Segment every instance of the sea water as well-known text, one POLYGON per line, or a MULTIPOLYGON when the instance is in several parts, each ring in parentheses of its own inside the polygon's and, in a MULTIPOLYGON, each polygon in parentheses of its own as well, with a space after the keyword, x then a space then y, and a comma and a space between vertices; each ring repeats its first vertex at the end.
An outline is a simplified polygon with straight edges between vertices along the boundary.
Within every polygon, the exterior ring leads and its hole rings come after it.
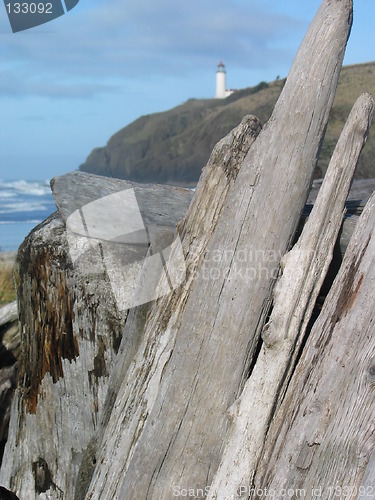
POLYGON ((0 181, 0 251, 15 251, 19 246, 30 231, 37 225, 45 219, 56 210, 56 208, 48 180, 44 181, 28 181, 24 180, 8 181, 0 181))

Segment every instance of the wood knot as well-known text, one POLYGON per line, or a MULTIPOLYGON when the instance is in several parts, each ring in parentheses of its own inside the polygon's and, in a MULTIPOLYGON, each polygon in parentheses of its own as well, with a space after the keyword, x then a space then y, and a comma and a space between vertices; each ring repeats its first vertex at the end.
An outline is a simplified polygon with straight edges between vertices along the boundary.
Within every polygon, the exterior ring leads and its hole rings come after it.
POLYGON ((266 347, 269 348, 275 347, 280 342, 281 338, 277 328, 276 327, 273 320, 270 320, 269 322, 265 324, 262 330, 261 335, 263 341, 266 347))
POLYGON ((374 378, 375 378, 375 357, 373 357, 370 362, 368 371, 370 376, 374 378))
POLYGON ((32 468, 34 477, 35 487, 35 491, 39 494, 47 492, 50 489, 56 489, 56 486, 52 479, 52 475, 49 469, 47 462, 43 458, 39 458, 37 461, 32 464, 32 468))

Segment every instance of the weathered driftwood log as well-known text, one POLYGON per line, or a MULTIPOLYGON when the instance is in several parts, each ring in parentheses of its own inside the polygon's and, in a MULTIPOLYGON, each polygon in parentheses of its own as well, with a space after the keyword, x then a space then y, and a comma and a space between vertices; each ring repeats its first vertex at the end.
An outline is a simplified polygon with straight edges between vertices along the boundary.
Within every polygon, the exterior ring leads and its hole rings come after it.
MULTIPOLYGON (((40 498, 73 498, 83 453, 95 432, 103 410, 111 368, 119 346, 128 312, 120 308, 116 297, 116 283, 111 282, 107 271, 110 259, 117 265, 118 254, 128 259, 134 245, 90 238, 90 244, 85 247, 83 235, 68 230, 70 216, 80 212, 97 217, 96 200, 106 198, 107 214, 118 217, 118 212, 110 214, 108 200, 117 200, 117 193, 133 189, 139 191, 140 203, 144 202, 144 215, 149 215, 153 223, 159 222, 164 243, 168 246, 177 223, 186 212, 191 199, 191 192, 183 189, 159 186, 146 187, 79 173, 74 173, 55 180, 54 187, 60 214, 54 214, 31 233, 19 250, 16 265, 16 279, 20 306, 21 342, 20 383, 13 400, 8 442, 0 475, 0 483, 14 491, 23 499, 40 498), (94 203, 93 210, 84 209, 94 203)), ((143 255, 148 252, 148 245, 136 245, 137 257, 143 248, 143 255)), ((151 244, 157 238, 158 232, 154 226, 154 232, 149 234, 151 244)), ((129 287, 134 282, 128 280, 129 287)))
POLYGON ((374 455, 375 443, 373 422, 375 417, 374 390, 375 331, 374 326, 375 302, 374 298, 375 266, 375 194, 368 202, 352 237, 339 273, 325 302, 321 313, 312 330, 279 412, 275 415, 268 434, 263 456, 257 470, 254 482, 256 492, 251 498, 260 498, 260 491, 275 490, 277 498, 283 488, 294 490, 304 490, 307 498, 373 498, 375 493, 371 476, 366 473, 374 468, 369 456, 374 455))
POLYGON ((20 384, 13 398, 9 435, 0 476, 0 482, 23 498, 71 498, 74 490, 74 479, 80 463, 80 455, 94 431, 100 411, 108 377, 107 368, 111 363, 119 344, 121 315, 113 305, 113 296, 107 282, 99 275, 88 279, 75 273, 70 260, 64 223, 56 213, 33 232, 20 248, 16 265, 16 274, 20 307, 21 341, 20 384))
MULTIPOLYGON (((207 179, 211 179, 214 185, 219 184, 223 178, 225 171, 234 170, 232 174, 224 177, 230 186, 233 182, 238 164, 244 156, 259 128, 255 119, 250 117, 243 120, 242 124, 216 147, 202 177, 201 182, 208 188, 207 179), (215 175, 218 182, 212 180, 215 175)), ((87 204, 102 196, 107 196, 122 189, 128 185, 119 185, 115 180, 74 173, 55 181, 54 189, 58 204, 63 215, 67 219, 72 212, 83 203, 87 204)), ((101 425, 97 424, 80 461, 77 459, 81 473, 75 487, 75 495, 78 499, 84 497, 83 491, 90 480, 95 464, 98 442, 106 422, 106 413, 111 407, 108 403, 108 395, 107 401, 98 408, 93 410, 94 414, 101 412, 101 425)), ((222 195, 217 197, 202 211, 196 211, 193 217, 199 217, 199 226, 193 228, 193 235, 185 225, 185 242, 188 235, 194 241, 199 241, 203 243, 205 235, 210 233, 206 230, 210 218, 214 218, 209 224, 217 224, 214 214, 219 214, 225 199, 225 194, 227 190, 226 183, 222 183, 223 189, 218 192, 222 195), (199 236, 197 240, 197 231, 199 236)), ((0 322, 4 324, 5 332, 3 339, 4 347, 18 357, 19 341, 17 322, 17 309, 15 303, 2 309, 0 322)), ((60 245, 60 252, 61 256, 69 253, 66 238, 62 238, 58 231, 52 232, 49 223, 39 228, 39 234, 45 245, 49 247, 47 266, 51 268, 50 274, 54 274, 61 269, 61 262, 53 258, 54 253, 50 249, 60 245)), ((77 284, 83 279, 85 283, 89 280, 93 282, 95 286, 88 295, 91 302, 86 301, 85 297, 79 297, 83 302, 82 308, 90 308, 95 296, 98 301, 103 299, 103 287, 107 290, 108 284, 104 274, 100 274, 95 277, 90 274, 95 265, 91 261, 89 274, 80 275, 78 271, 82 271, 84 267, 74 270, 77 274, 75 278, 77 284)), ((135 349, 129 342, 131 335, 128 330, 128 325, 133 323, 129 317, 140 311, 143 307, 137 307, 128 314, 123 316, 123 328, 119 327, 120 335, 127 334, 127 341, 123 346, 123 350, 119 351, 122 363, 126 354, 135 349)), ((62 419, 50 420, 47 428, 47 422, 42 423, 46 426, 42 430, 35 426, 27 432, 28 439, 38 441, 42 435, 53 434, 55 428, 62 424, 62 419)), ((186 263, 189 269, 187 281, 193 276, 198 262, 203 252, 192 252, 186 256, 186 263)), ((88 319, 82 320, 86 330, 92 331, 95 323, 100 330, 100 322, 105 321, 105 317, 101 318, 103 309, 100 309, 88 319)), ((27 456, 17 458, 19 467, 18 482, 19 490, 23 481, 30 489, 33 483, 29 479, 26 467, 22 467, 22 460, 26 460, 27 456), (22 477, 23 472, 27 477, 22 477)), ((108 384, 108 393, 110 388, 118 388, 119 373, 112 369, 109 362, 107 369, 112 378, 108 384)), ((118 321, 109 314, 107 318, 109 328, 113 330, 118 321)), ((22 297, 21 311, 30 303, 31 298, 22 297)), ((71 425, 76 426, 77 413, 73 409, 70 413, 72 420, 71 425)), ((28 262, 30 270, 37 269, 36 261, 28 262)), ((54 402, 48 398, 48 394, 43 395, 46 406, 54 402)), ((102 377, 92 379, 92 384, 102 384, 102 377)), ((75 482, 76 468, 69 477, 69 481, 75 482)), ((138 333, 142 330, 143 323, 138 317, 138 333)), ((43 324, 39 323, 38 332, 43 335, 43 324)), ((354 193, 358 196, 357 182, 354 181, 354 193)), ((13 447, 11 452, 19 455, 19 448, 13 447)), ((27 254, 21 253, 18 259, 28 258, 27 254)), ((75 392, 79 391, 80 378, 78 378, 75 392)), ((45 287, 45 282, 38 282, 37 286, 45 287)), ((82 436, 82 447, 88 437, 82 436)), ((190 207, 189 214, 196 208, 194 204, 190 207)), ((6 387, 9 395, 8 388, 10 379, 6 379, 6 387)), ((25 349, 33 349, 32 345, 25 345, 25 349)), ((86 398, 82 397, 83 405, 88 403, 86 398)), ((17 415, 22 422, 24 413, 17 415)), ((51 490, 47 490, 46 494, 56 494, 51 490)), ((90 361, 87 359, 87 367, 91 369, 90 361)), ((34 498, 30 490, 27 497, 34 498)), ((52 445, 52 441, 47 441, 46 446, 52 445)), ((59 391, 59 383, 53 389, 59 391)), ((186 220, 194 221, 191 215, 186 220)), ((5 413, 9 412, 9 406, 6 406, 5 413)), ((32 246, 34 236, 30 236, 32 246)), ((70 364, 63 367, 69 370, 70 364)), ((45 463, 42 472, 47 470, 45 463)), ((107 304, 107 308, 116 306, 107 304)), ((62 434, 62 428, 56 432, 62 434)), ((148 312, 145 305, 143 312, 148 312)), ((7 455, 7 460, 14 460, 7 455)), ((72 271, 67 267, 67 273, 72 271)), ((108 300, 113 300, 112 294, 108 300)), ((66 421, 64 427, 70 424, 66 421)), ((65 451, 60 448, 60 454, 65 451)), ((59 484, 61 490, 64 484, 59 484)), ((64 302, 65 298, 58 298, 64 302)), ((13 371, 10 378, 14 378, 13 371)), ((43 497, 44 493, 37 495, 43 497)), ((35 257, 39 256, 37 251, 35 257)))
MULTIPOLYGON (((253 117, 246 117, 238 128, 217 145, 203 174, 198 190, 209 192, 213 197, 208 205, 201 210, 196 209, 197 200, 190 208, 184 227, 185 243, 188 237, 197 244, 201 243, 200 251, 191 252, 186 258, 188 269, 188 281, 193 276, 199 259, 203 254, 205 236, 210 234, 208 229, 216 224, 225 201, 229 186, 233 184, 240 164, 260 129, 259 124, 253 117), (195 219, 199 221, 198 226, 191 225, 195 219), (217 187, 211 191, 212 185, 217 187)), ((80 266, 69 281, 70 266, 62 269, 60 265, 69 253, 65 234, 66 228, 60 224, 60 230, 56 230, 54 219, 39 228, 38 233, 42 243, 38 249, 48 248, 46 255, 46 266, 51 270, 46 276, 50 282, 50 276, 63 271, 66 283, 74 282, 77 288, 83 279, 85 284, 89 280, 94 285, 85 296, 78 296, 74 299, 82 302, 81 309, 91 310, 91 304, 101 302, 102 306, 87 317, 81 319, 81 327, 90 332, 96 327, 98 334, 103 335, 102 322, 107 321, 110 329, 118 328, 119 335, 127 334, 127 340, 122 346, 120 367, 124 365, 124 357, 136 348, 136 342, 131 346, 128 324, 133 322, 128 318, 143 309, 143 315, 148 311, 146 306, 133 309, 129 314, 114 316, 109 312, 116 307, 111 303, 113 295, 109 295, 103 304, 104 290, 108 291, 108 282, 102 272, 92 277, 93 268, 98 268, 98 263, 90 261, 84 274, 85 266, 80 266), (58 247, 60 257, 56 258, 53 248, 58 247), (107 317, 103 312, 107 309, 107 317)), ((67 220, 72 212, 80 207, 129 187, 125 182, 74 173, 54 181, 55 196, 63 219, 67 220)), ((81 446, 88 445, 82 454, 82 460, 75 455, 77 467, 70 471, 69 481, 74 483, 79 465, 81 474, 75 488, 75 496, 82 498, 82 492, 90 479, 94 467, 97 450, 93 443, 97 443, 97 428, 100 437, 106 419, 105 415, 111 407, 102 397, 97 409, 93 404, 93 415, 102 414, 101 424, 91 428, 92 434, 87 444, 88 434, 81 436, 81 446)), ((2 309, 2 322, 6 328, 3 340, 5 348, 16 356, 19 349, 19 341, 17 323, 17 307, 13 304, 2 309)), ((77 426, 77 414, 75 410, 70 411, 66 421, 58 417, 58 411, 53 409, 55 398, 44 393, 43 398, 46 406, 51 408, 51 412, 55 412, 55 419, 49 419, 51 428, 43 420, 43 435, 65 434, 60 427, 64 421, 64 427, 77 426)), ((17 446, 10 450, 18 458, 7 456, 8 463, 16 462, 18 469, 17 482, 10 480, 12 487, 18 486, 18 491, 22 491, 21 484, 25 483, 24 492, 29 488, 29 496, 36 479, 31 478, 24 463, 29 458, 17 446)), ((25 259, 32 275, 36 277, 39 249, 31 256, 21 250, 19 260, 25 259)), ((25 440, 40 441, 41 430, 36 424, 23 435, 25 440)), ((64 484, 58 483, 48 462, 50 455, 40 449, 40 454, 47 458, 41 470, 51 472, 51 480, 63 490, 64 484)), ((65 453, 63 447, 56 448, 56 444, 53 439, 47 439, 44 445, 45 449, 52 445, 62 457, 65 453)), ((9 382, 16 379, 13 367, 11 375, 7 366, 7 378, 5 382, 8 396, 14 389, 8 390, 9 382)), ((31 297, 21 296, 21 310, 25 310, 32 301, 31 297)), ((115 371, 115 376, 111 377, 112 386, 108 384, 113 391, 118 387, 119 373, 115 371)), ((66 394, 62 403, 78 405, 77 401, 66 394)), ((39 280, 31 293, 36 293, 39 287, 46 287, 47 283, 39 280)), ((103 385, 103 377, 91 379, 92 387, 98 384, 103 385)), ((42 336, 44 330, 41 317, 36 332, 42 336)), ((81 377, 74 382, 77 386, 73 393, 80 393, 81 377)), ((8 397, 6 397, 4 413, 9 414, 8 397)), ((142 329, 143 322, 138 319, 138 334, 142 329)), ((182 205, 186 207, 190 196, 183 192, 187 199, 182 205)), ((112 374, 111 363, 107 363, 108 374, 112 374)), ((33 344, 25 344, 24 349, 33 349, 33 344)), ((62 293, 58 300, 64 303, 66 299, 62 293)), ((25 416, 22 412, 16 416, 22 421, 25 416)), ((87 359, 87 370, 91 370, 91 361, 87 359)), ((59 382, 51 390, 59 392, 59 382)), ((12 474, 15 469, 8 467, 5 471, 12 474)), ((90 407, 88 400, 81 396, 81 400, 90 407)), ((32 233, 30 246, 36 244, 32 233)), ((56 494, 51 488, 44 494, 56 494)), ((69 371, 71 364, 66 364, 63 369, 69 371)), ((54 304, 58 309, 64 304, 54 304)), ((98 363, 98 358, 94 359, 94 365, 98 363)), ((59 467, 63 466, 59 458, 59 467)), ((6 435, 7 428, 5 424, 4 429, 6 435)), ((179 294, 179 300, 184 298, 179 294)), ((105 355, 108 362, 108 352, 105 355)))
MULTIPOLYGON (((359 217, 360 216, 367 201, 375 190, 375 179, 355 179, 352 184, 350 190, 345 206, 346 208, 343 225, 340 231, 337 250, 333 258, 340 260, 340 256, 343 256, 345 252, 359 217)), ((306 219, 311 212, 312 206, 315 201, 323 180, 319 179, 313 181, 313 185, 309 194, 307 204, 300 222, 300 226, 298 229, 298 235, 301 231, 306 219)))
MULTIPOLYGON (((203 170, 201 178, 196 189, 196 193, 188 210, 179 226, 179 234, 183 241, 185 253, 185 264, 187 272, 182 290, 171 297, 166 296, 161 300, 170 306, 173 300, 173 306, 169 308, 168 315, 174 308, 178 309, 177 300, 181 305, 185 300, 184 290, 188 290, 189 284, 194 276, 204 255, 210 236, 220 217, 230 188, 236 179, 240 167, 251 145, 261 130, 261 126, 256 117, 249 115, 243 118, 240 124, 216 145, 207 164, 203 170), (191 248, 193 241, 195 246, 191 248)), ((129 363, 133 356, 129 354, 126 331, 134 328, 134 322, 139 323, 135 318, 132 322, 128 320, 120 350, 121 355, 114 368, 110 384, 111 396, 116 397, 128 369, 129 363)), ((106 410, 110 415, 114 400, 108 400, 106 410)), ((140 308, 137 308, 129 313, 137 318, 140 308)))
POLYGON ((195 280, 190 283, 187 296, 180 309, 169 310, 168 302, 158 300, 151 310, 145 329, 145 338, 120 390, 108 424, 93 480, 87 498, 171 498, 179 487, 204 488, 210 483, 219 464, 221 452, 230 421, 227 411, 243 388, 257 349, 260 331, 267 312, 272 286, 276 277, 280 258, 288 248, 307 197, 313 170, 335 91, 339 72, 351 24, 352 1, 324 1, 302 44, 273 115, 251 147, 228 195, 222 215, 210 238, 205 255, 195 280), (261 261, 251 261, 250 250, 255 256, 263 255, 261 261))
MULTIPOLYGON (((249 115, 243 118, 240 124, 216 145, 206 166, 203 171, 202 176, 196 189, 196 195, 182 223, 184 227, 180 231, 185 251, 185 257, 186 275, 183 287, 176 293, 171 296, 167 295, 159 299, 159 304, 165 304, 170 307, 160 307, 165 314, 162 320, 166 324, 174 309, 179 310, 186 300, 190 284, 202 259, 212 231, 219 219, 227 197, 229 189, 233 184, 236 178, 240 167, 251 145, 260 132, 261 127, 259 121, 254 117, 249 115), (192 241, 196 242, 194 249, 190 245, 192 241)), ((134 346, 129 345, 129 338, 142 338, 139 334, 143 329, 148 306, 141 306, 131 310, 125 327, 117 361, 112 372, 103 418, 101 424, 92 440, 82 463, 81 473, 76 490, 77 499, 81 497, 88 488, 90 477, 86 474, 93 458, 97 456, 103 446, 102 440, 105 432, 107 440, 116 440, 122 437, 107 431, 107 424, 115 401, 135 352, 134 346)), ((108 462, 103 464, 103 472, 112 464, 108 462)))
POLYGON ((372 117, 374 103, 372 96, 364 94, 358 99, 348 119, 332 157, 313 209, 296 244, 282 259, 282 275, 278 280, 274 289, 272 312, 262 332, 263 346, 252 372, 239 398, 230 409, 233 422, 223 454, 220 466, 211 485, 209 499, 219 499, 228 500, 237 496, 239 491, 247 493, 253 478, 271 420, 289 383, 300 347, 306 333, 310 318, 332 258, 335 244, 344 214, 344 206, 360 153, 367 137, 372 117))

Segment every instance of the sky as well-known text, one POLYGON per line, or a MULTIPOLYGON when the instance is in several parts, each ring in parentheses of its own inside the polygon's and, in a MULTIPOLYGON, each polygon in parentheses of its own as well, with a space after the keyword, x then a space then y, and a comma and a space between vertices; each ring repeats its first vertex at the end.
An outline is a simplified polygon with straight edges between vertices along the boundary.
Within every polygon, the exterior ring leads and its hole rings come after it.
MULTIPOLYGON (((228 88, 244 88, 287 75, 302 39, 320 4, 319 0, 140 0, 80 0, 76 7, 59 18, 40 26, 12 34, 4 5, 0 10, 0 179, 44 180, 77 169, 94 147, 104 146, 111 135, 140 116, 172 108, 191 98, 214 98, 217 63, 221 60, 226 64, 228 88)), ((346 65, 375 61, 375 0, 354 0, 354 22, 344 61, 346 65)))

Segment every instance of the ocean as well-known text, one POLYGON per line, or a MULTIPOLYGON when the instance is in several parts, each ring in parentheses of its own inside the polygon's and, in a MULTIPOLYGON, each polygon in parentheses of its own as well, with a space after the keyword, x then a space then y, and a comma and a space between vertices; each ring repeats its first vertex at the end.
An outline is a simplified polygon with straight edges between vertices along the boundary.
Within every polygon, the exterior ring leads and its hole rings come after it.
POLYGON ((0 181, 0 252, 17 250, 19 246, 27 235, 34 227, 45 219, 56 210, 56 208, 48 180, 44 181, 28 181, 24 180, 8 181, 0 181))

